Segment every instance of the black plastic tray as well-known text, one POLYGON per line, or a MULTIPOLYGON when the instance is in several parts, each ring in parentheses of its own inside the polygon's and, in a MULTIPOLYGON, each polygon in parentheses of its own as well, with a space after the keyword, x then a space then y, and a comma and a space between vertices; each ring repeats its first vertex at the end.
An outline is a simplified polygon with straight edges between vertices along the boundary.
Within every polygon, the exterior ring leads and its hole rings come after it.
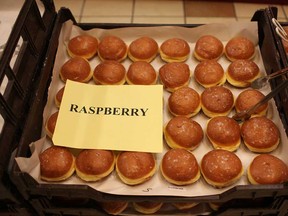
MULTIPOLYGON (((35 65, 35 69, 29 68, 26 72, 29 76, 30 84, 22 91, 27 93, 27 100, 20 105, 22 111, 20 119, 16 118, 16 124, 13 119, 14 111, 18 115, 17 111, 12 110, 12 119, 8 115, 7 119, 11 121, 11 126, 14 130, 10 135, 17 131, 18 138, 13 142, 14 146, 18 146, 17 150, 11 158, 11 166, 9 170, 10 178, 24 198, 32 204, 39 215, 106 215, 97 205, 98 201, 117 200, 137 201, 152 200, 165 202, 169 203, 178 201, 185 202, 189 201, 196 202, 206 205, 210 202, 224 203, 222 208, 214 214, 217 215, 286 215, 288 212, 287 202, 288 198, 288 185, 286 184, 251 186, 237 186, 221 194, 210 196, 196 197, 144 196, 125 196, 106 194, 95 190, 85 185, 40 184, 35 181, 29 174, 21 172, 14 160, 14 157, 27 157, 30 155, 29 144, 34 141, 40 138, 42 122, 42 114, 47 98, 47 90, 50 82, 53 66, 58 45, 58 39, 63 23, 68 20, 72 20, 76 26, 77 25, 86 30, 93 28, 116 28, 136 26, 152 26, 148 25, 91 23, 83 24, 77 24, 69 9, 63 8, 58 12, 55 22, 51 22, 52 27, 49 36, 42 39, 41 41, 47 41, 47 47, 44 46, 42 51, 38 53, 39 60, 35 65), (71 202, 75 199, 85 201, 80 206, 76 205, 71 206, 71 202), (266 202, 259 203, 259 199, 266 202), (65 205, 67 199, 69 204, 65 205)), ((279 54, 271 28, 270 22, 266 10, 258 10, 251 20, 258 22, 259 34, 259 44, 264 62, 265 69, 269 73, 276 71, 283 67, 283 63, 279 54)), ((52 2, 46 2, 48 10, 55 10, 52 2)), ((282 121, 286 129, 287 127, 286 115, 282 121)), ((281 102, 281 98, 276 97, 277 107, 281 102)), ((191 28, 197 25, 183 25, 184 27, 191 28)), ((278 107, 280 113, 283 114, 283 107, 278 107)), ((26 58, 18 60, 22 63, 26 62, 26 58)), ((277 83, 271 82, 272 89, 277 83)), ((34 43, 34 41, 27 41, 27 43, 34 43)), ((10 109, 7 109, 7 113, 10 114, 10 109)), ((26 1, 33 3, 33 0, 26 1)))

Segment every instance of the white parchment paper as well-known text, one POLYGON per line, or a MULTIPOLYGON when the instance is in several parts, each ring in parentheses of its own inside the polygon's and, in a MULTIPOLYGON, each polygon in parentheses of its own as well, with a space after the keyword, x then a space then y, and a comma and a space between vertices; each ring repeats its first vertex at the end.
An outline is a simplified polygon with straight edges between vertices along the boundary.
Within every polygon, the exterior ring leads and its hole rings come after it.
MULTIPOLYGON (((164 40, 174 37, 184 38, 189 44, 191 48, 190 56, 186 62, 189 66, 191 71, 191 77, 190 86, 200 94, 205 89, 195 82, 193 75, 194 68, 199 62, 194 59, 192 55, 196 41, 201 35, 211 34, 219 38, 225 45, 229 39, 237 35, 245 36, 252 40, 255 44, 257 53, 254 60, 258 65, 262 73, 265 74, 264 68, 258 45, 258 36, 257 23, 249 22, 237 22, 213 24, 208 24, 193 28, 189 28, 172 26, 140 27, 118 28, 109 30, 99 29, 93 29, 88 31, 84 31, 77 26, 73 26, 71 21, 67 21, 63 26, 59 39, 59 44, 53 73, 53 77, 49 91, 48 101, 43 115, 44 123, 51 114, 57 110, 54 103, 54 97, 57 92, 64 84, 59 78, 59 71, 64 62, 69 59, 66 50, 65 44, 73 37, 79 34, 92 34, 100 40, 104 36, 109 34, 116 35, 124 40, 128 45, 134 40, 141 36, 149 36, 157 40, 159 47, 164 40)), ((74 174, 72 177, 60 183, 65 184, 87 184, 96 190, 112 194, 152 196, 157 195, 198 197, 202 196, 219 194, 237 185, 248 185, 246 170, 251 161, 257 154, 253 153, 246 149, 243 143, 236 152, 243 164, 245 172, 241 179, 236 183, 228 188, 218 189, 208 185, 202 177, 196 183, 186 186, 175 186, 164 180, 159 171, 159 166, 162 157, 168 148, 163 139, 164 150, 162 154, 155 155, 157 162, 157 171, 150 181, 143 184, 135 186, 130 186, 126 185, 120 181, 115 171, 110 175, 104 179, 97 182, 89 183, 83 181, 74 174)), ((21 170, 28 173, 41 184, 47 184, 47 182, 41 181, 39 176, 40 172, 38 157, 39 153, 51 145, 51 141, 45 137, 45 132, 43 129, 43 138, 31 144, 33 153, 31 158, 16 158, 21 170)), ((287 138, 282 123, 278 115, 276 107, 273 100, 269 102, 268 117, 272 119, 279 128, 281 135, 281 142, 278 148, 270 154, 278 156, 288 164, 288 158, 284 156, 288 153, 287 138)), ((205 136, 199 147, 192 152, 198 160, 199 164, 204 154, 213 149, 205 136)), ((164 90, 163 125, 169 121, 172 117, 169 113, 167 107, 167 100, 170 94, 164 90)), ((201 113, 192 118, 199 123, 205 131, 208 118, 201 113)), ((164 63, 159 55, 151 64, 157 72, 164 63)), ((243 89, 235 88, 227 83, 224 85, 231 90, 235 99, 243 89)), ((222 66, 225 71, 230 63, 223 55, 218 61, 222 66)), ((93 70, 100 61, 97 56, 90 61, 93 70)), ((128 58, 122 63, 127 70, 132 62, 128 58)), ((266 95, 270 90, 270 86, 260 90, 266 95)), ((90 84, 95 84, 92 80, 90 84)), ((77 151, 73 151, 76 155, 77 151)), ((233 111, 230 115, 232 117, 233 111)))

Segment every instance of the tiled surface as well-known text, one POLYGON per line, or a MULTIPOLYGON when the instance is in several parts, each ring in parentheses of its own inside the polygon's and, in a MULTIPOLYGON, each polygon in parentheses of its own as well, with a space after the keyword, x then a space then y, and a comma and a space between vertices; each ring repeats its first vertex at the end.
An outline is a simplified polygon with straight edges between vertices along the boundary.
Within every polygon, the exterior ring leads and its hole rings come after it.
MULTIPOLYGON (((268 7, 268 4, 259 4, 232 2, 189 0, 54 0, 57 11, 61 6, 70 8, 78 22, 107 23, 134 23, 185 24, 202 24, 216 22, 239 21, 249 21, 256 10, 268 7)), ((278 7, 278 19, 281 21, 288 21, 288 5, 273 5, 273 1, 271 1, 271 5, 278 7)))

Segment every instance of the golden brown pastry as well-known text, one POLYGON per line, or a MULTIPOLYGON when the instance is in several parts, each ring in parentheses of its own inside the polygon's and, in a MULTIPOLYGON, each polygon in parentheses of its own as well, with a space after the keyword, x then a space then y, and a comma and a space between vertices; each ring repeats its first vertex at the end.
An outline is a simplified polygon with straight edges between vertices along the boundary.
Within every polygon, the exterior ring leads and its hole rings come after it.
POLYGON ((60 70, 60 72, 59 74, 62 81, 66 83, 67 79, 78 82, 80 82, 84 83, 90 81, 90 80, 92 77, 92 71, 89 62, 85 59, 81 57, 73 57, 64 63, 60 70))
POLYGON ((86 181, 97 181, 109 175, 114 169, 115 159, 113 151, 107 150, 89 149, 85 149, 87 150, 82 150, 76 158, 75 164, 76 172, 77 176, 83 180, 86 181))
POLYGON ((190 71, 189 67, 186 63, 176 62, 171 62, 173 63, 168 63, 161 66, 159 70, 159 74, 160 80, 164 87, 167 91, 172 92, 182 87, 187 86, 188 86, 190 79, 190 71))
POLYGON ((250 164, 247 170, 247 176, 250 183, 255 185, 260 184, 278 184, 283 183, 288 181, 288 168, 286 164, 279 158, 275 156, 268 154, 262 154, 255 157, 250 164))
POLYGON ((167 143, 171 148, 181 148, 189 150, 193 150, 199 146, 204 136, 204 134, 201 125, 195 121, 189 118, 182 116, 178 116, 173 118, 165 125, 164 130, 164 136, 167 143))
POLYGON ((190 47, 188 43, 184 39, 178 38, 171 38, 166 40, 161 44, 160 49, 160 55, 163 61, 168 62, 183 62, 187 60, 190 53, 190 47))
POLYGON ((45 124, 45 130, 48 137, 52 138, 53 136, 56 125, 57 120, 59 112, 60 111, 55 111, 57 112, 52 113, 48 118, 45 124))
POLYGON ((118 215, 122 213, 127 207, 128 206, 128 202, 124 201, 108 201, 106 202, 101 202, 101 206, 104 211, 110 215, 118 215))
POLYGON ((207 60, 217 60, 221 57, 224 52, 224 47, 222 43, 219 39, 212 35, 203 35, 197 40, 195 46, 194 51, 193 53, 195 58, 200 61, 207 60))
POLYGON ((242 163, 239 157, 234 153, 226 150, 219 149, 213 150, 209 152, 204 155, 201 161, 201 171, 202 175, 208 184, 213 186, 217 188, 223 188, 232 185, 240 179, 244 172, 242 163))
POLYGON ((73 155, 67 148, 63 147, 55 146, 51 146, 39 154, 40 168, 40 176, 42 180, 47 181, 62 181, 68 179, 74 173, 75 169, 75 159, 73 155))
POLYGON ((56 107, 59 108, 61 104, 65 88, 65 86, 64 86, 60 89, 59 89, 55 96, 54 100, 55 102, 56 107))
POLYGON ((213 86, 220 85, 224 84, 226 80, 226 75, 225 75, 223 67, 217 61, 213 60, 204 60, 198 64, 197 65, 195 68, 194 73, 195 80, 201 85, 205 88, 208 88, 213 86))
POLYGON ((207 126, 206 129, 206 134, 213 147, 216 149, 222 149, 230 151, 234 151, 238 149, 241 143, 241 136, 240 127, 238 123, 233 119, 229 117, 225 116, 217 116, 208 120, 207 126))
MULTIPOLYGON (((243 91, 237 96, 235 103, 235 106, 236 112, 241 112, 247 110, 256 104, 262 99, 266 96, 261 92, 259 90, 253 89, 247 89, 243 91)), ((268 102, 259 107, 252 116, 252 117, 257 115, 258 116, 262 116, 266 115, 268 108, 268 102)))
POLYGON ((167 151, 163 157, 161 162, 160 169, 162 176, 170 183, 176 185, 188 185, 192 184, 197 181, 200 177, 200 169, 197 161, 193 153, 185 149, 181 149, 180 148, 176 149, 171 149, 167 151))
POLYGON ((95 56, 97 54, 98 48, 98 39, 93 36, 89 35, 78 35, 69 40, 67 47, 67 51, 68 53, 72 58, 77 56, 80 57, 84 58, 88 60, 95 56))
POLYGON ((125 79, 126 71, 125 67, 120 63, 117 61, 111 60, 107 60, 98 64, 95 68, 93 74, 93 79, 96 84, 103 85, 121 85, 125 83, 125 79))
POLYGON ((179 210, 185 210, 190 209, 198 205, 198 203, 196 202, 175 202, 171 204, 174 206, 179 210))
POLYGON ((133 206, 136 211, 142 213, 142 214, 146 214, 148 215, 153 214, 160 210, 163 204, 162 202, 143 201, 141 202, 133 202, 133 206))
POLYGON ((149 180, 155 174, 156 170, 156 161, 153 154, 152 153, 140 152, 131 152, 125 151, 127 152, 121 152, 118 156, 117 154, 116 163, 116 170, 119 177, 122 181, 124 183, 128 185, 137 185, 145 182, 149 180))
POLYGON ((202 110, 206 116, 210 117, 221 116, 227 116, 233 108, 234 104, 234 97, 230 89, 227 88, 222 86, 214 86, 204 90, 201 95, 201 100, 202 110))
POLYGON ((126 74, 126 80, 128 84, 135 85, 149 85, 156 84, 157 78, 157 74, 155 70, 151 64, 147 62, 143 61, 137 61, 135 62, 134 62, 130 65, 126 74))
POLYGON ((124 41, 120 38, 116 36, 110 35, 106 35, 108 36, 104 36, 101 40, 98 47, 98 55, 102 61, 107 60, 112 60, 120 62, 124 60, 127 56, 128 51, 128 47, 124 41))
POLYGON ((236 36, 228 41, 225 47, 225 53, 227 58, 231 61, 233 61, 241 59, 248 59, 246 60, 252 59, 255 55, 255 47, 252 41, 246 37, 240 36, 236 36))
POLYGON ((248 60, 236 60, 230 64, 227 69, 226 78, 227 76, 227 81, 232 85, 236 87, 246 87, 250 86, 252 82, 260 76, 260 70, 258 66, 254 61, 248 60))
POLYGON ((245 145, 250 151, 258 153, 265 153, 270 152, 276 149, 278 146, 280 142, 280 133, 278 128, 276 124, 271 120, 266 117, 262 116, 263 117, 255 117, 251 118, 243 123, 241 127, 241 135, 245 145))
POLYGON ((133 62, 140 61, 150 62, 157 56, 159 49, 157 42, 152 38, 147 36, 142 36, 144 37, 137 38, 136 40, 132 41, 128 48, 128 56, 133 62))
POLYGON ((201 105, 200 96, 197 91, 189 87, 183 87, 178 89, 171 94, 168 99, 168 108, 172 115, 177 116, 181 116, 192 117, 198 114, 201 109, 201 105))

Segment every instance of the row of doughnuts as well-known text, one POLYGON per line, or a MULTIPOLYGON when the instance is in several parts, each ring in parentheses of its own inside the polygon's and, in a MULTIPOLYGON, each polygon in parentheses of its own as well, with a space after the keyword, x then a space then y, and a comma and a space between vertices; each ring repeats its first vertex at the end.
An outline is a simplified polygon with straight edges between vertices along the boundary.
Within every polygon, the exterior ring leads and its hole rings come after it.
MULTIPOLYGON (((87 150, 83 150, 75 157, 68 148, 55 146, 51 146, 44 151, 39 155, 40 163, 40 178, 46 181, 62 181, 67 179, 73 174, 75 170, 78 177, 85 181, 97 181, 111 174, 115 166, 117 175, 122 182, 128 185, 136 185, 141 184, 149 180, 155 175, 157 168, 156 161, 152 153, 136 152, 119 152, 117 156, 110 150, 99 150, 93 149, 87 150)), ((244 172, 242 163, 240 159, 235 153, 225 150, 219 149, 215 149, 208 152, 203 156, 199 165, 193 153, 184 149, 179 148, 175 149, 169 149, 164 155, 159 166, 160 173, 165 180, 170 183, 176 185, 189 185, 195 183, 202 175, 206 182, 213 187, 220 188, 226 187, 233 184, 241 178, 244 172)), ((282 160, 275 156, 267 154, 261 154, 254 157, 247 170, 248 181, 252 184, 271 184, 282 183, 288 180, 288 167, 282 160)))
MULTIPOLYGON (((66 82, 67 79, 79 82, 89 82, 92 77, 96 84, 120 85, 126 82, 129 84, 140 84, 145 85, 156 84, 158 75, 152 65, 145 61, 137 61, 132 63, 127 70, 122 64, 114 60, 107 60, 100 62, 92 71, 90 64, 85 58, 79 57, 73 57, 66 61, 61 68, 60 73, 60 77, 62 81, 66 82)), ((205 60, 196 65, 194 72, 195 81, 205 88, 206 88, 218 85, 223 85, 226 81, 236 87, 241 87, 241 88, 250 86, 251 82, 260 76, 260 70, 257 64, 250 60, 236 60, 229 65, 225 74, 223 67, 216 60, 205 60)), ((188 64, 181 62, 172 62, 165 64, 159 68, 159 78, 161 83, 163 84, 167 91, 172 92, 181 87, 188 85, 191 77, 191 72, 188 64)))
MULTIPOLYGON (((260 101, 264 97, 265 97, 263 93, 255 89, 246 89, 240 92, 236 99, 235 97, 230 89, 226 87, 222 86, 214 86, 206 89, 200 94, 197 91, 190 87, 183 87, 178 89, 172 93, 168 97, 167 103, 168 111, 174 116, 180 116, 192 117, 198 114, 202 110, 204 114, 208 117, 223 116, 227 116, 235 106, 236 111, 239 112, 246 110, 254 105, 260 101)), ((265 115, 267 111, 268 107, 268 103, 265 103, 256 110, 254 114, 261 115, 265 115)))
MULTIPOLYGON (((95 37, 85 34, 87 35, 77 35, 69 40, 67 46, 67 52, 72 57, 78 56, 89 60, 90 59, 97 54, 102 61, 107 60, 114 60, 120 62, 124 60, 128 56, 133 61, 142 61, 151 62, 159 53, 163 61, 168 62, 182 62, 186 61, 190 53, 190 46, 186 40, 179 38, 171 38, 166 40, 159 46, 153 38, 146 36, 140 37, 131 42, 129 46, 120 38, 114 35, 105 35, 100 41, 95 37)), ((211 35, 203 35, 197 39, 194 50, 193 55, 198 61, 209 60, 217 60, 225 53, 226 57, 231 61, 234 61, 238 59, 252 59, 255 54, 255 47, 252 41, 246 37, 240 36, 235 37, 229 40, 225 46, 222 43, 219 39, 211 35)))
MULTIPOLYGON (((266 117, 255 117, 251 118, 240 125, 232 118, 227 116, 216 116, 209 119, 207 122, 205 130, 205 134, 211 145, 214 149, 222 149, 230 151, 236 151, 239 147, 242 141, 247 148, 252 152, 257 153, 266 153, 271 152, 279 146, 280 142, 280 133, 278 127, 273 121, 266 117)), ((170 119, 166 124, 163 131, 165 140, 167 144, 170 148, 180 148, 192 151, 200 145, 204 137, 204 131, 199 123, 192 119, 182 116, 178 116, 170 119)))

